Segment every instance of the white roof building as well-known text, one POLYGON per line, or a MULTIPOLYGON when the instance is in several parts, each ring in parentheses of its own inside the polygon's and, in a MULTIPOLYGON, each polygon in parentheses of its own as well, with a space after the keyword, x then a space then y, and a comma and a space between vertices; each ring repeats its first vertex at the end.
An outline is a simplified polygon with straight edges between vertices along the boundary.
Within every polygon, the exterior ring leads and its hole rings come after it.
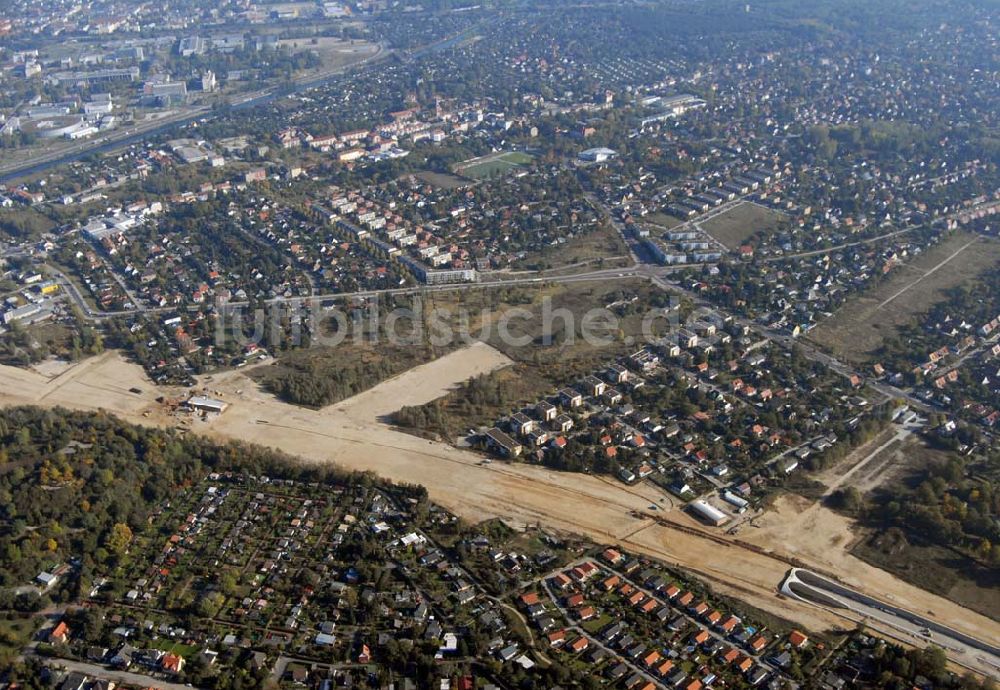
POLYGON ((603 147, 598 147, 585 150, 579 153, 578 156, 581 160, 591 162, 602 162, 617 157, 617 152, 611 149, 603 147))
POLYGON ((186 403, 187 406, 195 410, 215 413, 220 414, 228 408, 228 403, 223 401, 203 396, 192 396, 186 403))
POLYGON ((714 526, 718 526, 730 520, 724 513, 713 506, 702 500, 696 500, 690 504, 693 511, 700 517, 714 526))

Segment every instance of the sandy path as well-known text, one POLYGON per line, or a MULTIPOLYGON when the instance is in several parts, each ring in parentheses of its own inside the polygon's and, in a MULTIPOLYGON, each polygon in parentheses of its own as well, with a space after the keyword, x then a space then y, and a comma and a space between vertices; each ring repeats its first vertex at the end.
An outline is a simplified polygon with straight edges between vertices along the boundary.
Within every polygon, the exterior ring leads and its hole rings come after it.
MULTIPOLYGON (((232 403, 228 411, 214 420, 193 423, 193 430, 213 437, 259 443, 316 462, 335 462, 349 469, 374 471, 391 480, 426 485, 433 500, 469 520, 498 516, 520 525, 537 523, 551 529, 580 534, 599 542, 616 542, 687 569, 707 579, 719 590, 814 630, 854 626, 826 611, 778 597, 776 590, 788 567, 782 560, 717 541, 722 533, 701 526, 679 511, 669 513, 669 519, 705 535, 681 531, 632 514, 644 510, 661 495, 652 486, 627 487, 615 481, 587 475, 551 472, 536 466, 496 462, 483 466, 477 454, 394 431, 376 419, 406 404, 417 404, 433 399, 470 376, 509 364, 503 354, 479 343, 412 370, 354 398, 318 411, 300 408, 275 400, 239 370, 202 378, 202 385, 232 403)), ((739 536, 778 553, 792 555, 838 575, 848 583, 875 594, 893 593, 898 603, 920 611, 933 611, 936 620, 980 636, 1000 641, 1000 624, 911 586, 844 553, 847 522, 825 510, 807 511, 781 505, 760 530, 744 530, 739 536)), ((0 366, 0 404, 56 404, 78 409, 107 409, 135 423, 169 425, 175 421, 157 411, 156 396, 184 391, 156 389, 136 366, 123 361, 117 354, 107 353, 75 366, 54 379, 18 369, 0 366), (140 395, 128 392, 132 386, 143 389, 140 395)))

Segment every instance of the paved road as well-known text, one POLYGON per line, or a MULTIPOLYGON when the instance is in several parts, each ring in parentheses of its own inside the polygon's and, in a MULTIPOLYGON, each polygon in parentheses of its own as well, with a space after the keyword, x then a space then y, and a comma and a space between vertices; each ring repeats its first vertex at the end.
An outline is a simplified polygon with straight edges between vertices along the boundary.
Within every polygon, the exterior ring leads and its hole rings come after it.
MULTIPOLYGON (((731 315, 736 323, 746 327, 760 336, 789 349, 797 346, 806 358, 818 362, 846 378, 856 375, 861 376, 857 370, 805 341, 790 334, 775 331, 755 321, 735 315, 731 315)), ((665 278, 665 273, 650 273, 652 281, 665 289, 669 289, 679 293, 690 299, 694 305, 721 313, 726 313, 723 309, 684 287, 676 281, 671 281, 665 278)), ((933 411, 927 404, 906 391, 884 382, 869 382, 870 386, 888 398, 902 399, 913 408, 925 412, 933 411)))
POLYGON ((952 661, 995 678, 1000 677, 1000 649, 996 640, 980 640, 951 629, 891 603, 879 600, 804 569, 792 568, 782 585, 780 591, 789 596, 825 608, 851 611, 858 620, 878 622, 883 630, 887 628, 897 631, 896 637, 912 645, 921 646, 933 644, 945 649, 952 661))
POLYGON ((181 110, 165 117, 150 121, 141 122, 100 138, 85 140, 15 162, 0 164, 0 182, 10 181, 17 177, 41 171, 83 157, 92 151, 105 150, 144 139, 159 130, 195 119, 208 113, 212 110, 207 105, 181 110))
MULTIPOLYGON (((686 296, 697 306, 722 313, 720 308, 668 278, 671 273, 701 265, 691 264, 675 267, 664 267, 651 264, 640 263, 628 268, 610 268, 562 276, 523 276, 461 284, 427 285, 379 290, 269 298, 263 301, 267 304, 300 305, 317 301, 333 301, 376 297, 382 295, 401 295, 546 283, 570 284, 583 282, 612 281, 628 278, 646 279, 665 290, 670 290, 686 296)), ((820 362, 846 378, 857 374, 856 370, 805 342, 790 335, 772 330, 754 321, 733 315, 735 320, 760 335, 787 348, 797 345, 807 358, 820 362)), ((88 305, 73 282, 61 272, 50 269, 88 321, 100 321, 115 317, 143 313, 150 314, 176 312, 178 307, 143 307, 129 311, 96 311, 88 305)), ((913 408, 926 412, 932 411, 926 404, 909 393, 887 383, 873 382, 872 387, 887 397, 904 400, 913 408)), ((237 301, 228 303, 227 309, 233 310, 249 307, 250 301, 237 301)))
MULTIPOLYGON (((597 637, 587 632, 572 622, 576 617, 561 604, 560 595, 552 592, 549 582, 554 575, 595 559, 588 557, 583 557, 536 578, 534 582, 540 584, 555 606, 570 624, 567 629, 572 630, 588 638, 592 643, 625 662, 632 670, 653 681, 659 688, 664 685, 659 678, 648 669, 638 665, 626 657, 605 644, 597 637)), ((736 645, 710 626, 706 626, 696 618, 664 599, 623 572, 602 562, 601 568, 619 577, 621 581, 630 585, 658 603, 658 607, 666 607, 683 617, 695 628, 706 631, 710 636, 724 645, 732 647, 736 645)), ((762 659, 757 654, 747 651, 747 655, 768 672, 775 672, 773 666, 762 659)), ((650 649, 658 649, 655 643, 650 649)))

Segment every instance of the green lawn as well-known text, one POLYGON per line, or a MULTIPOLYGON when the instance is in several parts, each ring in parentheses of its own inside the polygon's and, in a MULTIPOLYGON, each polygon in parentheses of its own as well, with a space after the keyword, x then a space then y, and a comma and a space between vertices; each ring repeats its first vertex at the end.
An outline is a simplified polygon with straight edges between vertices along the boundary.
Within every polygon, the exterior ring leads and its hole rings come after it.
POLYGON ((518 165, 529 165, 533 160, 533 156, 524 152, 519 152, 515 151, 504 154, 502 158, 511 163, 518 165))
POLYGON ((673 228, 684 223, 682 220, 670 215, 659 212, 655 212, 648 215, 643 219, 645 222, 663 227, 669 229, 673 228))
POLYGON ((164 652, 176 654, 186 659, 199 651, 198 647, 191 645, 185 645, 181 643, 165 639, 161 639, 153 642, 151 646, 164 652))
POLYGON ((730 209, 700 224, 701 229, 708 233, 732 251, 736 249, 749 238, 759 232, 772 232, 778 228, 781 222, 787 218, 780 212, 747 202, 736 205, 730 209))
POLYGON ((529 154, 515 151, 487 156, 478 161, 460 163, 455 168, 456 173, 472 179, 481 179, 505 173, 515 168, 530 164, 534 158, 529 154))
POLYGON ((613 620, 612 616, 605 614, 587 621, 581 623, 581 627, 589 633, 595 634, 602 629, 611 623, 613 620))

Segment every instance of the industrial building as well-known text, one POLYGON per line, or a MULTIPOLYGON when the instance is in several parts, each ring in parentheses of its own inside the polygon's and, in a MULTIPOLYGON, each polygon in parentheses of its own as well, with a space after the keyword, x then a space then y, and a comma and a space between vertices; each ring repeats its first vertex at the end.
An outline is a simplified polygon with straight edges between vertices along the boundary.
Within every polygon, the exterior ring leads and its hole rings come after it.
POLYGON ((184 57, 189 57, 195 55, 200 55, 204 53, 206 49, 206 43, 204 39, 198 36, 192 36, 181 39, 178 45, 178 54, 184 57))
POLYGON ((180 81, 172 82, 146 83, 143 88, 144 101, 152 101, 164 107, 182 104, 187 100, 187 87, 186 82, 180 81))
POLYGON ((749 505, 748 501, 727 490, 723 494, 723 499, 727 502, 736 507, 738 512, 743 513, 749 505))
POLYGON ((16 321, 26 325, 28 325, 52 318, 53 312, 50 305, 51 301, 45 300, 40 302, 28 304, 8 310, 3 315, 3 320, 5 324, 10 324, 16 321))
POLYGON ((228 403, 220 400, 203 396, 192 396, 185 404, 191 409, 195 411, 217 414, 222 414, 228 407, 228 403))
POLYGON ((109 69, 84 72, 61 72, 52 74, 47 78, 60 83, 82 83, 91 84, 120 81, 137 81, 140 75, 139 67, 131 67, 122 69, 109 69))
POLYGON ((721 511, 713 506, 702 500, 697 500, 690 503, 690 508, 698 518, 711 525, 717 527, 722 525, 729 521, 729 517, 721 511))

